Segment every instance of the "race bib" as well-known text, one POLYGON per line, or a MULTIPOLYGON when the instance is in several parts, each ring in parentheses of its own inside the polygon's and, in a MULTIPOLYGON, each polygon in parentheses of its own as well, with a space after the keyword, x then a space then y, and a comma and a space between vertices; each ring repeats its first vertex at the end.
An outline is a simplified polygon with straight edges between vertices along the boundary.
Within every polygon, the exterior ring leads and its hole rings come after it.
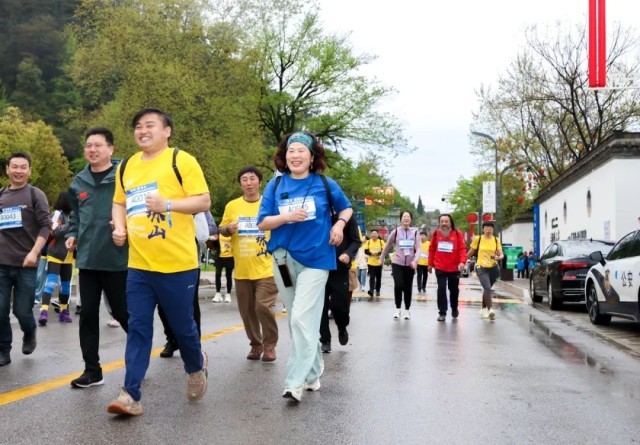
POLYGON ((411 239, 400 239, 399 241, 398 239, 398 244, 399 248, 406 250, 412 250, 414 246, 414 241, 411 239))
POLYGON ((158 193, 158 182, 152 183, 136 187, 126 191, 126 206, 127 218, 131 218, 142 214, 146 215, 147 211, 145 200, 146 196, 151 193, 158 193))
POLYGON ((420 258, 427 259, 429 258, 429 254, 427 253, 421 253, 420 256, 420 258))
POLYGON ((20 206, 15 206, 2 209, 2 213, 0 213, 0 230, 18 228, 22 227, 22 215, 20 206))
POLYGON ((305 221, 314 220, 316 217, 316 210, 315 201, 313 197, 308 197, 304 198, 300 197, 298 198, 285 199, 279 202, 279 210, 280 214, 285 214, 294 211, 299 208, 303 208, 306 210, 307 214, 305 221))
POLYGON ((440 241, 438 244, 438 251, 441 252, 449 253, 453 253, 453 242, 445 241, 440 241))
POLYGON ((238 236, 251 237, 261 236, 265 236, 264 232, 258 229, 257 224, 257 217, 242 217, 242 216, 238 218, 238 230, 237 232, 238 236))

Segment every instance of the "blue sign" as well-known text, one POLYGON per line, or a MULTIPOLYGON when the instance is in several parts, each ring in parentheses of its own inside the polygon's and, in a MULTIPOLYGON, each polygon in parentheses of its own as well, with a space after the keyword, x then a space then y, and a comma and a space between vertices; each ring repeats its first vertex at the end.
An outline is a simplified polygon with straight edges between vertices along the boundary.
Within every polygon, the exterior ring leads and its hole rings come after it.
POLYGON ((540 258, 540 211, 539 204, 534 204, 533 209, 533 236, 534 254, 536 258, 540 258))
POLYGON ((362 212, 357 209, 354 209, 354 215, 357 223, 363 235, 366 234, 366 221, 365 216, 362 212))

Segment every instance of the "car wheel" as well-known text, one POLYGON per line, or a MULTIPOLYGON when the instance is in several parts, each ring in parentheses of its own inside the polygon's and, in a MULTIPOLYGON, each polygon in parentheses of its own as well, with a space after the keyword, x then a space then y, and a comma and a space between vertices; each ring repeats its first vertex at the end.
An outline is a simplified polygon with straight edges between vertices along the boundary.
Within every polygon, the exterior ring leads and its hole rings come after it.
POLYGON ((611 315, 601 314, 599 310, 599 306, 598 301, 597 292, 593 283, 590 283, 587 288, 586 297, 586 305, 588 312, 590 320, 594 325, 598 325, 607 324, 611 321, 611 315))
POLYGON ((547 284, 547 288, 548 298, 550 309, 555 310, 559 310, 562 306, 562 300, 555 297, 552 282, 552 281, 549 277, 547 284))
POLYGON ((533 278, 531 278, 530 281, 530 294, 531 298, 534 303, 541 303, 542 301, 542 296, 536 294, 535 289, 534 283, 533 282, 533 278))

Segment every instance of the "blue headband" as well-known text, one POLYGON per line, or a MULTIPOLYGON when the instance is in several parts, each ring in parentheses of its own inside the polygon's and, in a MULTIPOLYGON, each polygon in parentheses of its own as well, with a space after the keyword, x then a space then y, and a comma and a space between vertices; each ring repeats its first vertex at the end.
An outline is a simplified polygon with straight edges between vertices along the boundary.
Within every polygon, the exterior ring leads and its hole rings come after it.
POLYGON ((312 154, 316 154, 313 148, 313 137, 301 132, 297 132, 290 135, 287 142, 287 149, 292 143, 297 142, 301 143, 304 145, 310 150, 312 154))

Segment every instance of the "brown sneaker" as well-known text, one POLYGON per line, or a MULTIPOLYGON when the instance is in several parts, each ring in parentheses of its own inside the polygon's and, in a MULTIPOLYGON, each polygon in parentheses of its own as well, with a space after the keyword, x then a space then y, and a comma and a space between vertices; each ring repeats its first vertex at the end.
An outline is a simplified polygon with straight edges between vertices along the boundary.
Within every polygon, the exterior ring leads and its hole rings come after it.
POLYGON ((143 410, 139 401, 134 401, 127 391, 123 388, 122 388, 118 397, 109 404, 107 409, 108 413, 132 416, 139 416, 143 414, 143 410))
POLYGON ((271 362, 276 360, 276 356, 275 349, 274 347, 265 347, 262 359, 263 362, 271 362))
POLYGON ((187 399, 190 401, 194 401, 201 400, 207 392, 207 384, 208 372, 207 368, 208 364, 208 355, 202 350, 203 358, 203 369, 189 374, 187 386, 187 399))
POLYGON ((250 352, 247 356, 248 361, 249 360, 260 360, 261 356, 263 352, 263 347, 261 346, 252 346, 250 352))

